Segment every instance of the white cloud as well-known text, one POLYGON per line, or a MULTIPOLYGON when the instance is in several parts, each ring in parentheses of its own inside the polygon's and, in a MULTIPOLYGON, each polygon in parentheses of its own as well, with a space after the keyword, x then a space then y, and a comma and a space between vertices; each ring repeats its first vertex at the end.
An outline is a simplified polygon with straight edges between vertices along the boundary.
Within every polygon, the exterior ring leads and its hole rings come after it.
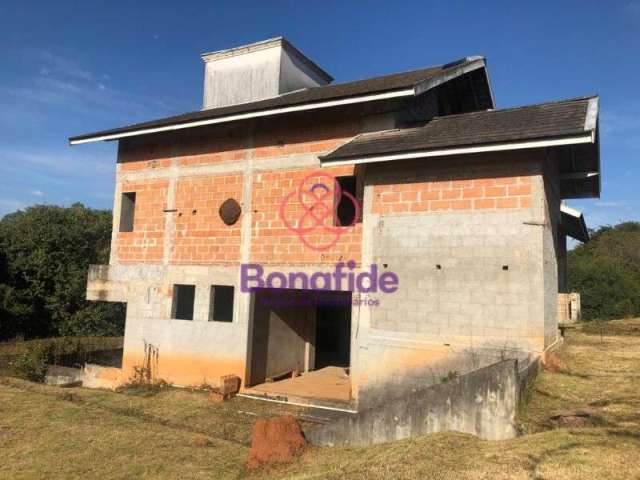
POLYGON ((45 197, 46 195, 46 193, 40 190, 36 190, 30 190, 29 193, 30 195, 38 197, 45 197))
POLYGON ((90 80, 94 78, 94 75, 89 71, 79 66, 76 62, 53 54, 45 50, 40 52, 41 59, 47 66, 47 70, 58 72, 70 77, 86 80, 90 80))
POLYGON ((4 107, 0 111, 0 123, 11 122, 10 114, 4 110, 24 112, 29 111, 34 115, 42 115, 44 109, 56 108, 64 112, 94 118, 121 119, 126 111, 127 121, 135 121, 162 116, 177 110, 177 105, 172 106, 151 96, 137 96, 110 85, 111 77, 105 73, 94 73, 77 62, 51 53, 45 50, 24 49, 24 55, 38 58, 41 64, 38 73, 28 81, 18 85, 1 85, 0 96, 4 93, 8 98, 2 102, 4 107))

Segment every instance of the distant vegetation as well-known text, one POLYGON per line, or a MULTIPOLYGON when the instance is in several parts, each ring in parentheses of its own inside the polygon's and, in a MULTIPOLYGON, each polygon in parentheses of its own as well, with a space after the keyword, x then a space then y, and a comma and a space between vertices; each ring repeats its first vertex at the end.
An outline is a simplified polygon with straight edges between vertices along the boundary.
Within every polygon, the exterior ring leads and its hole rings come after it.
POLYGON ((0 340, 18 337, 31 338, 68 335, 86 336, 122 335, 124 323, 124 305, 102 302, 89 302, 85 300, 88 265, 108 263, 112 222, 111 211, 86 208, 80 203, 67 208, 44 205, 31 207, 8 215, 0 220, 0 340))
MULTIPOLYGON (((31 207, 8 215, 0 220, 0 340, 22 337, 27 339, 55 336, 121 336, 124 328, 124 305, 104 302, 89 302, 85 300, 87 272, 89 264, 108 264, 111 237, 112 217, 110 210, 89 209, 78 203, 68 208, 44 205, 31 207)), ((640 222, 626 222, 613 227, 603 227, 593 232, 591 241, 572 250, 568 257, 570 289, 581 293, 584 320, 632 317, 640 317, 640 222)))
POLYGON ((591 233, 592 237, 591 242, 579 246, 568 254, 569 282, 571 290, 580 292, 584 320, 640 317, 640 222, 625 222, 612 227, 603 227, 591 233))

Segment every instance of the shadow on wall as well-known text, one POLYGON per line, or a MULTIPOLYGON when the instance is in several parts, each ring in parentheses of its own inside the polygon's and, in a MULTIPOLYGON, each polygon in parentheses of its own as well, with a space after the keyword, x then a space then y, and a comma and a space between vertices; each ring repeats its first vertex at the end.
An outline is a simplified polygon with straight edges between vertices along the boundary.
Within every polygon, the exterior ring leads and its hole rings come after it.
POLYGON ((312 444, 329 446, 340 445, 361 446, 398 440, 422 434, 446 431, 457 431, 476 435, 483 439, 492 440, 510 439, 516 436, 515 417, 518 405, 520 388, 520 377, 517 360, 506 360, 412 393, 404 397, 394 399, 349 417, 342 418, 332 423, 318 427, 308 432, 307 437, 312 444))
POLYGON ((535 358, 532 354, 516 348, 497 347, 469 348, 456 352, 452 352, 450 347, 443 347, 426 350, 419 355, 415 353, 408 357, 402 356, 403 350, 394 351, 391 356, 380 357, 383 361, 378 362, 379 366, 375 372, 369 372, 358 393, 358 410, 370 409, 440 383, 449 379, 461 377, 480 369, 508 359, 517 360, 522 367, 535 363, 535 358))

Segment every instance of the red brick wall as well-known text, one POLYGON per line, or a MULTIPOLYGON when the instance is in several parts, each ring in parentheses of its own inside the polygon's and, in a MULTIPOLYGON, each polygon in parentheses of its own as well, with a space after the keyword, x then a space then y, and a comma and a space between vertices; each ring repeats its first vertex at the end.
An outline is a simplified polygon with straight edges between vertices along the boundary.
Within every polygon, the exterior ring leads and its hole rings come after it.
POLYGON ((170 167, 172 158, 176 158, 179 166, 208 165, 241 160, 247 158, 250 152, 254 159, 266 159, 298 154, 315 154, 327 152, 337 147, 358 133, 357 122, 332 122, 325 125, 318 125, 306 120, 296 124, 278 125, 267 125, 263 128, 258 128, 250 141, 244 129, 235 129, 228 126, 219 127, 221 131, 213 131, 207 134, 196 134, 186 131, 179 134, 170 134, 160 137, 133 139, 122 141, 119 148, 119 168, 122 172, 170 167))
POLYGON ((531 176, 503 176, 457 180, 438 180, 416 181, 411 183, 375 185, 372 212, 378 214, 412 212, 440 211, 455 210, 490 210, 520 208, 529 208, 531 203, 531 176))
POLYGON ((233 225, 229 226, 222 221, 219 214, 220 205, 227 199, 232 198, 241 203, 242 199, 243 176, 238 174, 228 174, 215 176, 182 178, 178 180, 176 188, 176 212, 171 214, 175 216, 175 232, 171 257, 171 263, 211 264, 240 262, 240 228, 242 217, 233 225))
MULTIPOLYGON (((182 132, 174 134, 127 139, 120 142, 118 160, 120 174, 150 171, 162 171, 176 162, 181 167, 237 162, 248 157, 266 161, 298 154, 320 155, 336 147, 357 134, 357 124, 333 121, 321 126, 312 118, 291 124, 264 123, 249 139, 246 129, 230 126, 220 126, 205 133, 182 132)), ((162 196, 163 206, 159 206, 157 198, 138 194, 136 213, 142 211, 141 218, 147 218, 152 208, 162 224, 151 235, 158 236, 149 253, 144 251, 144 244, 139 239, 132 251, 134 238, 144 237, 145 233, 136 231, 145 226, 136 224, 134 233, 119 236, 118 259, 123 262, 144 261, 152 262, 161 261, 163 257, 162 244, 163 215, 173 215, 175 226, 169 262, 177 264, 207 264, 238 263, 240 259, 240 220, 230 228, 221 221, 218 212, 221 203, 229 197, 242 201, 242 175, 235 173, 205 176, 178 178, 175 195, 175 212, 163 214, 167 182, 162 196)), ((336 247, 327 252, 319 252, 306 248, 296 235, 277 222, 277 211, 283 198, 293 187, 292 179, 301 178, 314 169, 300 170, 292 177, 291 171, 256 174, 254 178, 254 220, 251 239, 258 244, 252 249, 252 260, 268 263, 332 263, 342 258, 359 260, 361 231, 359 226, 341 237, 336 247), (281 197, 270 195, 271 191, 279 189, 281 197), (273 222, 273 227, 265 227, 265 222, 273 222)), ((140 182, 128 189, 145 191, 156 181, 140 182)), ((347 168, 344 172, 350 173, 353 169, 347 168)), ((312 237, 312 241, 324 239, 312 237)))
MULTIPOLYGON (((281 264, 332 263, 351 260, 360 261, 362 232, 361 222, 350 228, 343 228, 344 232, 330 249, 321 251, 312 248, 302 242, 300 236, 288 228, 281 217, 281 206, 285 198, 297 189, 303 180, 306 187, 319 183, 325 184, 332 190, 331 180, 322 176, 315 176, 305 179, 310 174, 319 169, 299 169, 295 170, 281 170, 255 174, 253 180, 253 214, 251 256, 251 261, 267 264, 281 264)), ((304 213, 304 208, 299 202, 297 196, 293 195, 285 202, 284 213, 292 226, 301 226, 298 222, 304 213)), ((317 228, 303 235, 311 246, 320 247, 333 243, 336 234, 317 228)), ((353 174, 353 167, 346 167, 321 170, 336 176, 353 174)), ((333 228, 333 217, 326 217, 322 225, 333 228)), ((311 223, 307 222, 303 226, 310 227, 311 223)))
POLYGON ((117 257, 121 262, 142 262, 153 263, 162 261, 163 255, 164 210, 166 206, 166 200, 168 184, 168 180, 154 180, 141 182, 127 182, 122 185, 122 192, 136 192, 136 202, 133 232, 118 232, 117 257))

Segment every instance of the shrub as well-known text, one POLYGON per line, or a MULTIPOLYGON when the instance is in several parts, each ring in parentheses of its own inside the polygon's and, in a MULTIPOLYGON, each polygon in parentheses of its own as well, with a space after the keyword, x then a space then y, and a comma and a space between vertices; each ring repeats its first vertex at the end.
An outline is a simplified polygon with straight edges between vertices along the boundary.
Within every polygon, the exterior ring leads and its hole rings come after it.
POLYGON ((51 355, 51 346, 43 342, 39 342, 30 347, 27 352, 17 355, 15 359, 10 362, 10 366, 11 370, 15 376, 26 379, 31 381, 42 382, 44 379, 51 355))

